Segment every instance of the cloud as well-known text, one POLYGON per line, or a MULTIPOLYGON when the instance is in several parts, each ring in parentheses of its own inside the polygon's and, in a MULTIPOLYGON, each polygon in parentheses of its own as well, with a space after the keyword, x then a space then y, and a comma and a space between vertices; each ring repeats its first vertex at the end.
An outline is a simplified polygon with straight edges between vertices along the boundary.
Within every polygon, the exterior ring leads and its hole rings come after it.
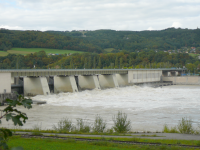
POLYGON ((150 30, 150 31, 155 29, 151 28, 153 27, 150 27, 146 30, 150 30))
POLYGON ((15 30, 22 30, 24 28, 17 26, 10 26, 4 25, 0 25, 0 28, 8 29, 15 30))
POLYGON ((88 30, 104 29, 127 30, 145 30, 151 27, 156 30, 164 29, 173 26, 175 27, 180 26, 184 28, 196 28, 200 22, 200 4, 199 0, 193 0, 189 1, 183 0, 170 0, 166 1, 162 0, 139 0, 92 0, 49 0, 3 0, 0 4, 0 26, 19 27, 23 29, 36 30, 79 30, 83 29, 88 30))
POLYGON ((173 22, 172 27, 179 28, 182 26, 181 23, 177 22, 173 22))

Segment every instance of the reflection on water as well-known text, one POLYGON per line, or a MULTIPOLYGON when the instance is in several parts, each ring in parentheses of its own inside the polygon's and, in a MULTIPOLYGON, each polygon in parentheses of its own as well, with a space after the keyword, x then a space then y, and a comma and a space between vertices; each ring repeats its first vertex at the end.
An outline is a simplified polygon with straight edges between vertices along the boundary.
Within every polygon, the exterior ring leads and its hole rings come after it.
MULTIPOLYGON (((51 129, 53 124, 55 124, 62 118, 66 117, 71 118, 74 123, 76 123, 76 118, 82 118, 87 120, 92 123, 94 120, 96 114, 100 114, 107 122, 108 126, 111 127, 113 122, 111 117, 118 112, 116 111, 122 111, 128 114, 129 119, 132 121, 132 131, 161 131, 165 122, 170 126, 175 126, 182 117, 191 117, 195 125, 200 122, 199 116, 200 112, 200 102, 199 104, 200 96, 200 86, 169 86, 161 88, 142 87, 134 86, 130 87, 116 88, 103 90, 99 90, 85 91, 77 93, 63 93, 46 96, 37 96, 32 98, 35 100, 43 100, 47 101, 47 104, 38 106, 39 105, 34 105, 34 107, 28 111, 22 108, 19 109, 26 112, 29 118, 29 119, 23 128, 31 128, 35 124, 42 124, 42 128, 51 129)), ((7 126, 12 127, 12 123, 7 123, 4 121, 2 126, 7 126)))

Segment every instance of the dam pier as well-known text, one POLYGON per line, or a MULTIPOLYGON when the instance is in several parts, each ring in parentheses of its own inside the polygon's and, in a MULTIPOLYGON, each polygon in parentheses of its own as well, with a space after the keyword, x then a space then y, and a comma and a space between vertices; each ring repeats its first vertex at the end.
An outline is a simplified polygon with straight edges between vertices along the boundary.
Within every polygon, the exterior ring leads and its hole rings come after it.
POLYGON ((180 75, 186 71, 186 69, 173 69, 168 68, 164 69, 16 69, 10 70, 8 69, 0 70, 0 99, 1 103, 5 98, 11 98, 15 95, 13 93, 23 94, 24 96, 47 95, 51 93, 70 92, 78 92, 84 90, 100 89, 112 88, 116 88, 124 86, 143 84, 169 83, 174 84, 196 84, 200 85, 200 81, 199 77, 194 78, 188 78, 185 80, 186 77, 183 77, 180 75))

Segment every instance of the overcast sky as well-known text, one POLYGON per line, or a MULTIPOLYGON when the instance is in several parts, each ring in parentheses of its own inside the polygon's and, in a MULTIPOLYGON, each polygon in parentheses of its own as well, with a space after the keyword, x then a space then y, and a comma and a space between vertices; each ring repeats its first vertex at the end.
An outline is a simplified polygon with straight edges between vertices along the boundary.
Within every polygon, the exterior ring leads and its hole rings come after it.
POLYGON ((72 30, 93 30, 102 29, 125 30, 141 31, 142 30, 158 30, 165 29, 170 27, 195 29, 200 26, 200 0, 0 0, 0 28, 14 29, 21 30, 39 30, 43 31, 50 30, 57 30, 61 31, 72 30))

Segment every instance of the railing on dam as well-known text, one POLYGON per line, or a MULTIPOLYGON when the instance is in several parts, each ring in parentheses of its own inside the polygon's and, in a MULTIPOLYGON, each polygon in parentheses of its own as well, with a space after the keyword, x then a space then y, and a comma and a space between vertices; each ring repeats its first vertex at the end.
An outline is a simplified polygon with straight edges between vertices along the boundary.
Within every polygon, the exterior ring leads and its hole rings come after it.
POLYGON ((165 68, 160 68, 158 69, 1 69, 0 72, 1 74, 1 72, 11 73, 13 77, 14 76, 47 76, 64 75, 87 75, 104 74, 128 74, 128 71, 148 71, 146 70, 153 71, 183 71, 187 69, 183 69, 165 68))

